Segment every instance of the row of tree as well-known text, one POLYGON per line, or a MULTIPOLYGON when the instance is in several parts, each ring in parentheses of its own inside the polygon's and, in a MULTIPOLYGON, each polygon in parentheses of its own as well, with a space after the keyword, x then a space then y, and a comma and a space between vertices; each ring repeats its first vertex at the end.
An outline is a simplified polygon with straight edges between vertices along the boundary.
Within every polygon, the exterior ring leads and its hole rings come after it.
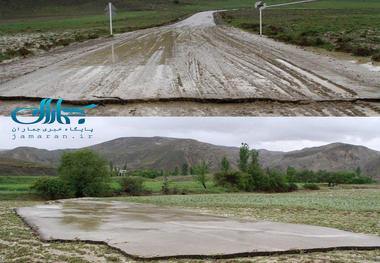
POLYGON ((214 181, 216 185, 234 189, 241 191, 254 192, 252 191, 271 192, 288 192, 297 190, 297 185, 293 183, 288 182, 285 176, 284 176, 278 171, 270 169, 263 169, 259 162, 259 155, 258 151, 249 148, 249 144, 243 143, 240 148, 238 166, 239 170, 232 170, 228 159, 224 157, 221 162, 221 171, 214 174, 214 181))
POLYGON ((226 157, 222 158, 220 171, 214 175, 214 180, 217 185, 236 188, 240 190, 249 191, 256 191, 277 192, 292 191, 297 189, 296 183, 303 183, 309 188, 318 188, 311 184, 320 183, 326 183, 331 187, 340 184, 368 184, 376 182, 372 178, 362 175, 360 167, 353 171, 340 171, 334 172, 321 170, 316 172, 309 170, 298 170, 290 166, 285 173, 281 171, 273 169, 263 169, 259 162, 259 153, 255 150, 251 150, 247 144, 243 143, 240 148, 238 167, 239 171, 231 171, 230 164, 226 157))
POLYGON ((360 167, 359 167, 354 171, 340 171, 334 172, 321 170, 316 172, 309 170, 297 170, 293 167, 289 167, 286 172, 286 176, 288 181, 292 182, 301 183, 326 183, 330 186, 334 186, 340 184, 367 184, 374 183, 374 180, 372 178, 362 175, 360 167))
MULTIPOLYGON (((225 157, 221 160, 220 171, 213 175, 213 180, 216 185, 235 190, 251 192, 255 191, 272 192, 285 192, 297 190, 297 183, 306 183, 309 187, 311 183, 326 183, 330 186, 334 186, 338 184, 360 184, 373 183, 372 179, 362 175, 359 168, 354 172, 333 172, 321 171, 315 172, 307 170, 296 170, 295 168, 289 167, 285 173, 274 169, 264 168, 259 164, 259 153, 255 150, 250 149, 247 143, 243 143, 240 148, 238 164, 238 169, 232 169, 229 160, 225 157)), ((48 199, 94 196, 103 196, 112 194, 111 183, 111 176, 115 170, 110 168, 106 161, 95 153, 88 150, 83 150, 74 152, 66 153, 62 156, 61 162, 58 170, 59 176, 40 179, 34 184, 33 189, 42 196, 48 199)), ((143 178, 152 178, 163 177, 163 193, 167 193, 168 185, 167 174, 162 171, 150 170, 140 170, 127 173, 120 182, 124 192, 135 194, 134 188, 142 188, 143 178)), ((202 161, 191 168, 191 173, 194 179, 198 182, 206 189, 209 176, 209 166, 206 161, 202 161)), ((183 167, 183 171, 188 170, 183 167)))

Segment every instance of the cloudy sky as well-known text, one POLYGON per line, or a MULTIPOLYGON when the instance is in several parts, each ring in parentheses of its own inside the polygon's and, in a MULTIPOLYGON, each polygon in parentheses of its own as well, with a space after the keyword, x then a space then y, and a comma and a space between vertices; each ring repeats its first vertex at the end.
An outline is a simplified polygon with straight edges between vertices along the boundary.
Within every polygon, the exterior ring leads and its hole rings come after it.
POLYGON ((95 144, 121 137, 146 137, 159 136, 196 139, 200 141, 229 146, 239 146, 241 142, 248 142, 252 148, 288 151, 309 147, 322 145, 334 142, 341 142, 362 145, 380 151, 380 118, 252 118, 115 118, 87 117, 85 125, 21 125, 14 123, 9 117, 0 117, 0 149, 10 149, 21 146, 28 146, 48 149, 77 148, 95 144), (75 127, 89 130, 93 129, 93 133, 85 130, 83 138, 79 137, 80 131, 64 131, 68 128, 75 129, 75 127), (52 134, 47 138, 47 131, 36 133, 37 128, 44 129, 63 129, 52 134), (27 138, 31 134, 35 135, 34 139, 27 138), (23 130, 27 128, 32 129, 32 131, 23 130), (36 138, 39 133, 42 138, 36 138), (59 138, 54 138, 55 133, 59 138), (92 133, 92 138, 87 137, 92 133))

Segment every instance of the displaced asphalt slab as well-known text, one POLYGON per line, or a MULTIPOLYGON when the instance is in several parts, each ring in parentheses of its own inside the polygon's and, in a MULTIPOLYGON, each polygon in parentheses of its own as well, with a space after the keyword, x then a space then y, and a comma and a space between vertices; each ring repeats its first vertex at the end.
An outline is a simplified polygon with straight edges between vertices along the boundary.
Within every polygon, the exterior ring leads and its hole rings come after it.
MULTIPOLYGON (((146 103, 179 101, 202 102, 251 102, 256 99, 267 100, 272 105, 278 101, 286 102, 311 101, 329 101, 342 104, 357 100, 380 100, 380 74, 354 63, 321 55, 234 28, 216 24, 213 16, 214 11, 200 12, 176 24, 121 34, 109 39, 91 42, 44 55, 0 65, 0 97, 5 99, 38 98, 60 98, 74 102, 102 101, 108 103, 117 101, 126 103, 137 102, 146 103)), ((334 109, 328 109, 326 115, 346 115, 334 112, 334 109)), ((368 106, 362 112, 371 115, 372 108, 368 106)), ((297 113, 301 115, 309 115, 302 112, 302 106, 297 113)), ((348 115, 353 112, 351 107, 347 107, 348 115)), ((154 110, 147 109, 154 116, 154 110)), ((321 111, 326 111, 322 105, 321 111)))
POLYGON ((253 256, 262 253, 295 253, 295 251, 342 249, 371 249, 380 248, 380 237, 372 235, 358 234, 330 228, 305 225, 265 222, 257 222, 197 213, 192 211, 144 204, 138 204, 100 199, 73 199, 31 207, 17 208, 17 214, 45 241, 75 241, 79 240, 105 243, 133 257, 149 259, 154 258, 189 257, 225 257, 237 255, 248 255, 253 256))

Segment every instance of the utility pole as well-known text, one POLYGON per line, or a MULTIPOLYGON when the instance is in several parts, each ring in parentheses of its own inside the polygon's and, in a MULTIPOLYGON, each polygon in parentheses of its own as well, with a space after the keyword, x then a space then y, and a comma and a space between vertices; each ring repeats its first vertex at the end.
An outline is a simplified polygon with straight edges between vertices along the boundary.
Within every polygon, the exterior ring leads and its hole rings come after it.
POLYGON ((261 37, 263 33, 263 29, 262 24, 263 24, 262 15, 263 8, 259 8, 259 11, 260 15, 259 13, 260 19, 260 35, 261 37))
POLYGON ((305 0, 301 1, 297 1, 295 2, 276 4, 272 5, 265 5, 267 4, 263 2, 265 1, 257 1, 255 4, 255 8, 259 10, 260 22, 260 36, 264 35, 263 34, 263 10, 266 9, 276 7, 291 5, 297 4, 314 2, 320 0, 305 0))
POLYGON ((263 2, 265 1, 259 1, 255 3, 255 8, 259 10, 260 27, 260 36, 262 36, 263 32, 263 26, 262 28, 263 22, 262 16, 263 10, 266 6, 267 5, 263 2))
POLYGON ((116 16, 116 9, 111 2, 109 2, 105 9, 106 13, 106 14, 109 18, 110 35, 113 35, 113 16, 116 16))
POLYGON ((110 1, 108 4, 109 13, 110 27, 110 35, 113 35, 113 28, 112 13, 112 4, 110 1))

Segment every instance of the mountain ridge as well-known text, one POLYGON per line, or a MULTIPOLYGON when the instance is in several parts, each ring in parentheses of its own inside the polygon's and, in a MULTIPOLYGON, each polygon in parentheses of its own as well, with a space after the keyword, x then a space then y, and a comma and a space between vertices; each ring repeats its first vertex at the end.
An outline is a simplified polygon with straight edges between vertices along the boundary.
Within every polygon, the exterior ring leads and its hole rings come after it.
MULTIPOLYGON (((123 137, 100 143, 80 149, 89 149, 98 153, 114 165, 122 168, 126 164, 129 169, 161 169, 172 172, 176 167, 181 168, 182 164, 186 163, 192 166, 202 160, 209 162, 211 171, 217 171, 221 160, 225 155, 229 160, 233 168, 237 168, 239 153, 239 147, 223 146, 203 142, 193 139, 183 139, 155 136, 157 137, 123 137)), ((332 143, 325 145, 305 148, 298 150, 286 152, 278 151, 271 151, 263 149, 258 150, 260 154, 260 161, 263 166, 283 170, 290 166, 301 169, 336 171, 341 170, 354 170, 358 167, 369 176, 380 179, 380 152, 361 145, 338 143, 332 143)), ((79 149, 70 149, 48 150, 29 147, 19 147, 14 149, 0 152, 0 160, 9 159, 52 166, 58 166, 61 155, 65 152, 79 149)))

